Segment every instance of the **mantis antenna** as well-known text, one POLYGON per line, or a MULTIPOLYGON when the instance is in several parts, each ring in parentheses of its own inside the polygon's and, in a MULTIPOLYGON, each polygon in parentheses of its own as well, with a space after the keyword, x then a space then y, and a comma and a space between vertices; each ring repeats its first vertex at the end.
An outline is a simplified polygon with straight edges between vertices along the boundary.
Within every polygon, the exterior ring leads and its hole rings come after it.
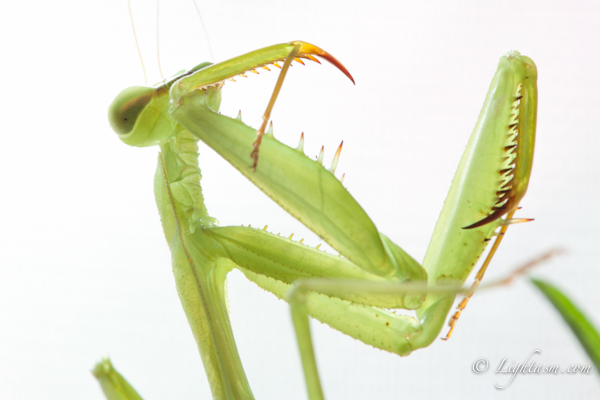
POLYGON ((132 1, 128 0, 128 6, 130 19, 136 46, 140 60, 144 75, 144 84, 147 85, 147 76, 140 49, 133 20, 131 6, 131 2, 132 1))
POLYGON ((197 5, 196 0, 192 0, 195 8, 197 12, 199 18, 204 32, 208 48, 210 59, 210 61, 214 63, 215 60, 210 41, 207 31, 206 26, 203 21, 200 11, 197 5))
MULTIPOLYGON (((157 57, 158 67, 161 78, 164 80, 164 75, 162 71, 160 55, 160 33, 159 29, 160 23, 160 0, 157 0, 156 7, 156 39, 157 57)), ((131 9, 131 0, 128 0, 128 5, 129 13, 133 34, 144 75, 144 84, 147 85, 147 75, 137 37, 131 9)), ((214 62, 214 55, 206 27, 204 23, 199 9, 195 0, 193 0, 193 3, 201 23, 202 28, 206 39, 209 54, 211 62, 214 62)))
MULTIPOLYGON (((207 31, 206 26, 203 21, 200 11, 195 0, 193 0, 193 3, 200 21, 206 40, 209 54, 211 63, 215 61, 214 56, 208 35, 207 31)), ((157 25, 156 29, 157 35, 157 50, 158 66, 160 74, 162 79, 164 78, 161 67, 160 57, 159 42, 159 8, 160 0, 157 0, 157 25)))
POLYGON ((164 77, 162 71, 160 59, 160 45, 159 24, 159 14, 160 16, 159 10, 160 0, 157 0, 156 7, 156 32, 157 36, 156 40, 157 46, 157 55, 158 67, 161 78, 162 79, 164 80, 164 77))

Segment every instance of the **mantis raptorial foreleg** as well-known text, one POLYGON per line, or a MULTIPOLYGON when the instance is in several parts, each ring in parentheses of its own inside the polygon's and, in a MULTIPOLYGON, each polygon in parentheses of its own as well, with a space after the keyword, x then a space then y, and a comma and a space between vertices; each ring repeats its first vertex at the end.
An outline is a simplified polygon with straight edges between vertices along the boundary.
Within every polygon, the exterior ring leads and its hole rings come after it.
POLYGON ((375 347, 402 355, 430 344, 438 335, 454 300, 455 295, 498 228, 507 224, 501 217, 515 210, 527 187, 531 165, 535 127, 536 97, 536 68, 530 59, 513 51, 502 58, 479 120, 460 164, 422 266, 377 229, 365 212, 331 172, 296 149, 285 146, 264 132, 283 74, 265 114, 263 127, 256 130, 235 119, 218 114, 220 91, 224 81, 252 69, 294 58, 312 58, 317 55, 329 61, 352 79, 347 70, 332 56, 315 46, 301 41, 267 47, 215 65, 202 64, 190 71, 154 88, 130 87, 117 96, 109 112, 112 127, 124 142, 136 146, 160 145, 161 151, 155 179, 155 191, 164 231, 173 255, 173 268, 180 298, 196 339, 215 398, 253 398, 235 344, 226 308, 223 287, 226 274, 235 267, 261 287, 290 302, 311 398, 322 398, 307 319, 310 315, 349 335, 375 347), (201 191, 196 142, 198 138, 209 145, 275 201, 339 252, 342 257, 333 256, 260 230, 247 227, 217 227, 205 208, 201 191), (382 308, 417 309, 417 318, 397 315, 382 308))

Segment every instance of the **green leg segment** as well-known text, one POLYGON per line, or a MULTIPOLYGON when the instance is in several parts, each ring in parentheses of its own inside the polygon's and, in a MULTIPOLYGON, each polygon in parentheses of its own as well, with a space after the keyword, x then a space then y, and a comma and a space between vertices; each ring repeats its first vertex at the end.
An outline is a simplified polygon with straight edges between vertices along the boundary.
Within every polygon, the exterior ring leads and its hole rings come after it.
POLYGON ((260 148, 260 160, 254 173, 251 155, 257 131, 237 120, 216 113, 207 106, 205 96, 202 92, 192 92, 182 97, 172 114, 186 129, 212 148, 227 160, 252 182, 292 215, 352 262, 367 271, 379 276, 404 280, 425 280, 426 275, 420 264, 397 246, 390 249, 390 241, 378 232, 375 226, 365 212, 334 175, 318 163, 310 159, 300 151, 281 144, 271 136, 265 135, 260 148))
MULTIPOLYGON (((386 295, 395 292, 400 296, 405 293, 406 288, 392 283, 375 283, 351 282, 340 280, 301 280, 297 281, 286 295, 286 300, 290 303, 293 322, 300 351, 307 388, 310 400, 318 400, 323 399, 321 385, 315 358, 306 304, 308 300, 308 293, 313 292, 324 294, 339 292, 342 287, 346 286, 348 292, 354 293, 361 291, 369 296, 386 295)), ((430 306, 420 322, 414 321, 419 328, 405 338, 408 346, 412 350, 425 347, 432 343, 439 334, 442 328, 455 297, 455 292, 443 296, 435 303, 430 306)), ((424 289, 419 285, 419 291, 424 289)))

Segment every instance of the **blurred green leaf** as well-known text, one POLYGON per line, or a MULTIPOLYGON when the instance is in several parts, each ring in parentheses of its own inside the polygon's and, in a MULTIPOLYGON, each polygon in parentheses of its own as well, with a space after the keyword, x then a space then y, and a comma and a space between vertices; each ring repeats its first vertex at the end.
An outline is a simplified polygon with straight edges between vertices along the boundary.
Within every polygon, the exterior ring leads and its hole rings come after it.
POLYGON ((97 364, 91 372, 98 380, 105 395, 108 400, 142 400, 142 399, 133 388, 116 370, 108 358, 104 358, 97 364))
POLYGON ((600 335, 597 330, 573 302, 556 287, 546 282, 532 278, 531 281, 541 291, 560 313, 563 318, 575 335, 594 364, 597 372, 600 373, 600 335))

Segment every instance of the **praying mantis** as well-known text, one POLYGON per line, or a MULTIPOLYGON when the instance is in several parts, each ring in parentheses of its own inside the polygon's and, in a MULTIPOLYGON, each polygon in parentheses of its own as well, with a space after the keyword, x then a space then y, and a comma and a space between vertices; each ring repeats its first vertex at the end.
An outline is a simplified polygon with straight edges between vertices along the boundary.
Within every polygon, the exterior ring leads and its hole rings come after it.
MULTIPOLYGON (((166 239, 170 247, 177 289, 200 352, 214 398, 231 399, 253 398, 234 340, 226 304, 225 278, 232 269, 238 269, 252 282, 290 303, 310 400, 323 398, 308 322, 309 315, 369 345, 403 356, 431 344, 441 331, 457 293, 492 238, 497 237, 476 282, 480 280, 509 224, 526 221, 512 218, 527 189, 532 166, 537 106, 536 67, 532 60, 513 51, 502 57, 473 133, 462 158, 422 265, 377 229, 372 221, 335 175, 341 145, 329 170, 324 167, 322 154, 314 162, 303 153, 303 137, 295 149, 282 144, 266 129, 270 112, 292 60, 324 58, 353 80, 352 76, 338 60, 321 48, 304 42, 292 42, 260 49, 217 64, 204 63, 153 87, 131 87, 120 93, 109 109, 109 121, 123 143, 140 147, 157 145, 161 148, 155 178, 155 195, 166 239), (252 227, 219 227, 205 208, 200 182, 197 145, 199 139, 212 148, 259 188, 341 254, 332 255, 252 227), (259 131, 244 124, 240 119, 218 114, 222 85, 237 75, 285 62, 259 131), (416 309, 416 318, 397 314, 390 309, 416 309)), ((130 389, 119 392, 110 382, 126 387, 108 362, 100 363, 95 371, 110 399, 140 398, 130 389)))

